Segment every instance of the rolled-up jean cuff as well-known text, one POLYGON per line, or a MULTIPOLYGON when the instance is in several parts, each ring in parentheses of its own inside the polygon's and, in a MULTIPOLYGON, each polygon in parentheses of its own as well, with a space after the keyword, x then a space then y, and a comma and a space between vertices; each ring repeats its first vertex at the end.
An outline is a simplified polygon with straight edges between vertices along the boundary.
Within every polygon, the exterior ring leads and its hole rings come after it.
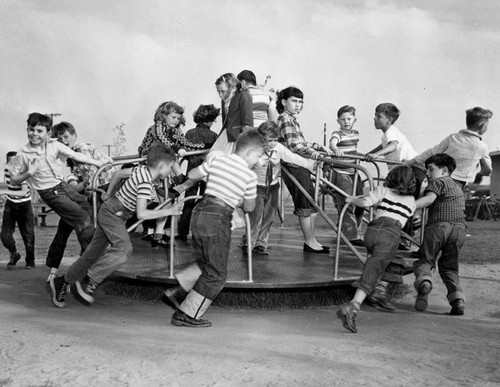
POLYGON ((315 209, 311 208, 304 209, 300 208, 299 209, 295 209, 293 213, 294 213, 295 216, 307 218, 305 217, 310 217, 312 214, 317 212, 315 209))

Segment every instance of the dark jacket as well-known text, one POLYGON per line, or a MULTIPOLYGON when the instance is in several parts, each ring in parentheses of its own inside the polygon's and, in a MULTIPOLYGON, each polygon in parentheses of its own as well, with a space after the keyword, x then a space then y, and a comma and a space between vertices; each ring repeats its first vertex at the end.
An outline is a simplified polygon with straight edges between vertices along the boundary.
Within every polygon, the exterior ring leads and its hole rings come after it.
POLYGON ((230 102, 229 109, 227 115, 225 113, 225 102, 221 100, 222 106, 222 114, 223 126, 222 128, 227 130, 228 142, 234 142, 243 131, 245 127, 253 127, 253 104, 251 95, 246 91, 240 90, 235 93, 230 102))

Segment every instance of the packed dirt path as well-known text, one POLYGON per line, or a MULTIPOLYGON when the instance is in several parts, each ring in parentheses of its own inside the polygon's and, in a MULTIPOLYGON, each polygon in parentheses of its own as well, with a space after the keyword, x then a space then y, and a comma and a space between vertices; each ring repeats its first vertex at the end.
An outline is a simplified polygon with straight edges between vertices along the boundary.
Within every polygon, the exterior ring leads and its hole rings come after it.
POLYGON ((428 311, 420 314, 413 309, 415 294, 407 295, 394 314, 381 313, 370 307, 363 307, 358 319, 358 334, 352 334, 343 328, 333 309, 281 310, 236 310, 213 308, 205 316, 213 321, 212 328, 198 329, 180 328, 169 325, 173 310, 160 303, 140 303, 121 297, 109 296, 98 290, 96 302, 92 307, 85 307, 68 296, 66 309, 53 308, 45 288, 46 269, 41 261, 35 270, 25 270, 22 266, 10 271, 4 270, 7 260, 0 260, 0 386, 254 386, 329 386, 333 385, 380 386, 404 385, 449 386, 465 385, 478 386, 500 385, 500 305, 497 298, 500 293, 500 265, 462 265, 463 284, 468 296, 465 316, 451 317, 444 293, 444 286, 437 280, 428 311))

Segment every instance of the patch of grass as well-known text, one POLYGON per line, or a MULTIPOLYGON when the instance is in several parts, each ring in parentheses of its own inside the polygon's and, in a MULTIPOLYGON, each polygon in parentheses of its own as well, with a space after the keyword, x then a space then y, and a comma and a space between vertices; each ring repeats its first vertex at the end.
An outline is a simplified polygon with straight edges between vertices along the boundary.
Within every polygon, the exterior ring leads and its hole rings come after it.
POLYGON ((500 232, 500 222, 496 221, 477 220, 467 223, 467 236, 465 244, 462 250, 460 264, 487 264, 492 263, 496 264, 500 263, 500 256, 494 251, 499 238, 500 232))

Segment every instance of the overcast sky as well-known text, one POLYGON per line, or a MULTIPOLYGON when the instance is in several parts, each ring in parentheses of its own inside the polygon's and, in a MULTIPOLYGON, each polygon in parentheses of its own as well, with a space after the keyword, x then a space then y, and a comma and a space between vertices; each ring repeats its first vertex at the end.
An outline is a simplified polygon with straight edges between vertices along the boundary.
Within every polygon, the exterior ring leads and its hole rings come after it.
MULTIPOLYGON (((261 83, 270 74, 269 87, 280 89, 293 84, 304 91, 305 108, 298 118, 307 140, 322 141, 325 122, 329 133, 336 128, 336 112, 341 105, 350 104, 358 109, 357 129, 361 132, 360 150, 366 152, 378 144, 381 133, 373 128, 374 107, 380 102, 394 102, 403 112, 396 125, 405 133, 417 151, 423 151, 449 134, 465 127, 465 110, 474 106, 484 106, 496 113, 484 138, 492 151, 500 148, 500 22, 500 2, 496 0, 382 1, 279 0, 177 1, 159 0, 137 1, 40 1, 0 0, 0 105, 1 155, 26 143, 26 119, 29 112, 62 113, 55 121, 65 120, 74 124, 81 139, 102 146, 113 142, 114 126, 124 121, 129 153, 135 152, 153 118, 154 111, 161 102, 173 100, 186 108, 187 129, 193 127, 192 114, 199 104, 220 104, 214 85, 215 79, 223 73, 252 69, 261 83)), ((219 131, 220 122, 213 127, 219 131)))

